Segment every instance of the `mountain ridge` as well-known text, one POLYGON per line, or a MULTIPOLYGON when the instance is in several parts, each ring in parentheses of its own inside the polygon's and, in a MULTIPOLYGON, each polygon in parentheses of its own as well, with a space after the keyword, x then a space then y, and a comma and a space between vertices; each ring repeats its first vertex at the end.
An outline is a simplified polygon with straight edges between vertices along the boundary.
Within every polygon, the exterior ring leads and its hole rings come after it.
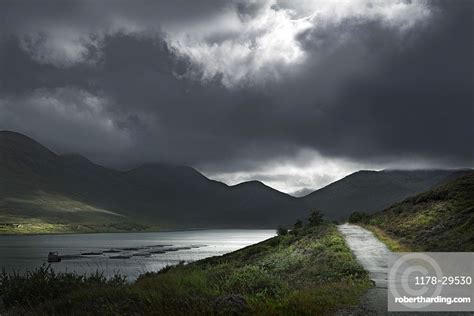
POLYGON ((319 208, 331 219, 347 218, 354 210, 372 212, 414 194, 428 189, 449 176, 458 177, 463 171, 443 170, 400 171, 359 171, 300 198, 278 191, 257 180, 230 185, 210 179, 192 167, 161 163, 149 163, 124 171, 112 169, 97 164, 80 154, 56 154, 30 137, 15 132, 0 131, 0 223, 16 219, 60 223, 69 221, 70 209, 76 210, 74 215, 82 220, 81 224, 96 225, 95 221, 106 224, 111 218, 104 216, 87 218, 92 210, 104 210, 119 214, 137 224, 163 228, 250 227, 275 227, 279 225, 290 225, 299 218, 305 218, 311 209, 319 208), (372 194, 380 195, 374 198, 372 194))
POLYGON ((340 220, 346 219, 352 212, 357 211, 371 213, 382 209, 411 195, 417 194, 427 190, 443 182, 449 177, 458 177, 472 170, 468 169, 459 170, 427 169, 422 169, 420 170, 386 170, 378 171, 364 170, 358 171, 328 185, 301 198, 305 206, 309 206, 319 208, 333 215, 332 218, 340 220))
POLYGON ((282 222, 290 223, 294 217, 287 210, 299 208, 291 208, 291 197, 259 182, 249 182, 234 187, 208 178, 192 167, 158 163, 150 163, 125 171, 119 171, 96 164, 79 154, 58 155, 30 138, 14 132, 0 132, 0 169, 3 180, 0 195, 0 213, 6 209, 12 209, 17 213, 27 217, 38 213, 36 209, 31 209, 26 201, 39 199, 45 201, 44 210, 46 220, 58 220, 59 215, 50 213, 51 204, 63 204, 70 200, 84 203, 86 209, 96 208, 118 213, 133 219, 138 218, 139 222, 181 226, 205 227, 235 225, 239 227, 252 226, 260 227, 268 225, 265 216, 258 216, 259 210, 263 210, 268 214, 273 210, 274 219, 270 220, 272 227, 282 222), (57 201, 48 201, 52 197, 56 197, 57 201), (23 205, 13 203, 24 200, 23 205), (38 198, 38 191, 44 193, 38 198))

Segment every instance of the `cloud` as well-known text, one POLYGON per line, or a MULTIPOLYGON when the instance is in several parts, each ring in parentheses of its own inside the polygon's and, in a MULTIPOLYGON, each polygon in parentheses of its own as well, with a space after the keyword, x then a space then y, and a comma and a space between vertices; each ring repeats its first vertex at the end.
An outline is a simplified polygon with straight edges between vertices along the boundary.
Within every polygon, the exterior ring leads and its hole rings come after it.
MULTIPOLYGON (((225 2, 219 1, 201 1, 193 5, 187 4, 181 7, 161 1, 138 1, 134 7, 124 1, 117 1, 111 6, 92 1, 70 0, 51 8, 47 3, 26 5, 22 3, 6 2, 3 18, 6 22, 6 31, 15 34, 20 39, 21 47, 39 62, 52 64, 58 67, 70 67, 78 63, 97 63, 101 56, 100 52, 105 38, 119 34, 131 34, 153 38, 165 35, 164 39, 177 55, 185 56, 193 63, 188 72, 189 76, 207 81, 218 77, 227 88, 241 84, 253 84, 280 78, 282 69, 303 62, 306 56, 298 41, 298 35, 309 30, 330 33, 344 23, 346 29, 371 21, 379 21, 388 27, 406 31, 431 16, 431 8, 425 0, 409 1, 393 0, 381 2, 372 0, 332 1, 290 1, 266 0, 258 2, 243 0, 225 2), (14 17, 21 14, 30 17, 29 23, 17 22, 14 17), (206 11, 212 4, 216 8, 206 11)), ((342 35, 320 44, 332 47, 349 35, 342 35)))
POLYGON ((66 68, 78 63, 85 63, 92 64, 97 63, 101 55, 100 51, 103 35, 99 34, 92 35, 86 35, 73 29, 55 28, 51 30, 46 30, 23 34, 20 38, 21 48, 28 52, 35 60, 41 63, 54 65, 54 66, 66 68))
POLYGON ((107 99, 99 95, 95 95, 79 89, 68 87, 64 87, 50 90, 46 89, 38 89, 20 97, 0 98, 0 126, 4 129, 11 129, 33 136, 39 140, 47 142, 55 149, 61 153, 70 152, 79 152, 94 158, 106 154, 122 154, 131 147, 131 140, 124 127, 116 124, 116 119, 112 118, 107 110, 109 104, 107 99), (106 144, 113 144, 111 147, 106 144))
POLYGON ((378 162, 373 161, 369 163, 352 161, 345 158, 326 157, 313 150, 307 149, 296 151, 294 156, 283 158, 268 159, 265 164, 257 164, 254 166, 247 166, 234 171, 222 172, 205 172, 205 174, 211 178, 233 185, 243 182, 257 179, 265 184, 283 192, 289 193, 295 196, 302 196, 327 185, 359 170, 408 169, 413 170, 427 168, 435 168, 440 166, 436 161, 417 157, 408 157, 400 158, 397 161, 389 159, 378 162))
POLYGON ((358 170, 367 168, 368 166, 360 163, 356 163, 346 160, 323 157, 319 153, 312 150, 299 150, 295 157, 284 159, 277 159, 273 161, 268 161, 264 166, 260 166, 256 169, 252 171, 219 172, 215 173, 208 173, 207 175, 214 179, 222 181, 228 184, 235 184, 246 181, 257 179, 270 186, 284 192, 293 192, 308 189, 316 189, 324 186, 358 170))
POLYGON ((225 87, 231 88, 242 84, 252 85, 278 79, 282 76, 281 72, 288 72, 288 68, 304 63, 309 56, 299 43, 298 36, 307 31, 318 31, 317 45, 322 50, 319 62, 324 63, 323 54, 333 50, 350 38, 351 30, 360 25, 376 21, 388 28, 395 28, 401 33, 407 32, 416 25, 425 21, 431 16, 431 9, 425 1, 375 1, 369 0, 335 1, 267 1, 260 2, 257 9, 253 8, 251 15, 247 13, 247 1, 238 1, 236 6, 202 21, 176 29, 164 27, 167 42, 178 55, 186 56, 194 66, 189 69, 188 76, 206 81, 219 77, 225 87))
POLYGON ((199 25, 177 31, 165 29, 168 43, 177 54, 190 59, 192 65, 187 75, 193 78, 206 81, 219 77, 223 85, 229 88, 241 84, 258 84, 266 80, 279 79, 279 68, 294 64, 302 61, 304 54, 297 41, 296 35, 312 25, 307 21, 293 21, 285 10, 276 10, 272 9, 271 3, 267 3, 266 8, 261 10, 257 15, 250 18, 239 13, 238 9, 230 10, 224 15, 217 16, 199 25))
POLYGON ((116 167, 126 168, 145 162, 157 161, 191 165, 211 176, 231 183, 255 178, 288 192, 308 187, 316 188, 358 168, 472 167, 474 153, 465 140, 473 137, 472 77, 472 2, 414 1, 219 1, 117 1, 111 2, 68 0, 47 2, 1 1, 2 34, 0 40, 0 128, 23 132, 59 152, 70 151, 80 152, 97 162, 116 167))

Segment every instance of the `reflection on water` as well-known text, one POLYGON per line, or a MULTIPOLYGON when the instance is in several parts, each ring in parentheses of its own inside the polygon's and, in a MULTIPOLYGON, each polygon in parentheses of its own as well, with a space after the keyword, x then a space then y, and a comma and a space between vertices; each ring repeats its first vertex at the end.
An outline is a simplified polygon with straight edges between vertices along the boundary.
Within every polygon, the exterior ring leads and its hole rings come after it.
POLYGON ((176 264, 182 261, 189 262, 213 256, 221 255, 267 239, 275 235, 275 230, 204 230, 202 231, 189 231, 146 233, 117 233, 95 234, 47 235, 12 236, 0 236, 0 267, 5 268, 7 272, 31 270, 47 262, 47 256, 49 251, 58 251, 63 258, 62 262, 51 264, 55 271, 87 273, 102 271, 108 276, 118 273, 125 275, 131 280, 148 271, 159 271, 163 266, 176 264))

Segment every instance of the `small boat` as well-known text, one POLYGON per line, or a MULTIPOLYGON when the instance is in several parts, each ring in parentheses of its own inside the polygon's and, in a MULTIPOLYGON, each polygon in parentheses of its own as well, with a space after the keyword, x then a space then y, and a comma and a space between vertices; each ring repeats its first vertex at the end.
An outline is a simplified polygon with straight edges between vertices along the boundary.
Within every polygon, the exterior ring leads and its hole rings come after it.
POLYGON ((50 263, 57 262, 61 262, 61 258, 58 254, 58 252, 49 252, 47 261, 50 263))

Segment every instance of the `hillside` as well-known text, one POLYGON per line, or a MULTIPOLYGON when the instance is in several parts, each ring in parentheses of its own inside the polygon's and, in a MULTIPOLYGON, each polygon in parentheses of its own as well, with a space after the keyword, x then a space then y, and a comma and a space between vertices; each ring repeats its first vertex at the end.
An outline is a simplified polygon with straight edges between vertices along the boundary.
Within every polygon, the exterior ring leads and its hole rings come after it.
POLYGON ((340 220, 345 219, 354 211, 359 211, 368 213, 372 213, 385 208, 410 196, 423 192, 444 181, 449 177, 454 178, 466 173, 468 171, 438 170, 384 170, 382 171, 359 171, 348 176, 308 195, 302 198, 304 204, 306 208, 318 208, 324 211, 329 218, 340 220))
POLYGON ((474 171, 443 184, 431 190, 406 199, 366 218, 360 218, 361 222, 381 230, 384 235, 410 250, 431 251, 474 251, 474 171))
POLYGON ((255 181, 233 186, 229 186, 209 179, 190 167, 175 166, 162 164, 148 164, 126 172, 112 170, 95 164, 80 155, 57 155, 35 141, 23 135, 12 132, 0 132, 0 172, 1 176, 0 199, 0 221, 6 231, 10 224, 28 231, 28 225, 34 231, 40 226, 56 225, 58 231, 87 231, 97 229, 102 231, 131 229, 191 227, 274 227, 281 223, 291 223, 304 212, 297 204, 297 199, 255 181))
POLYGON ((414 194, 430 189, 434 185, 464 173, 447 170, 407 171, 359 171, 302 198, 296 198, 273 189, 256 180, 231 186, 207 178, 193 168, 157 163, 144 165, 128 171, 119 171, 100 166, 77 154, 58 155, 27 136, 15 132, 3 131, 0 135, 0 232, 21 233, 111 231, 189 228, 238 227, 262 227, 273 228, 279 225, 290 225, 299 218, 306 218, 312 208, 321 209, 329 219, 345 219, 353 211, 375 211, 414 194))

